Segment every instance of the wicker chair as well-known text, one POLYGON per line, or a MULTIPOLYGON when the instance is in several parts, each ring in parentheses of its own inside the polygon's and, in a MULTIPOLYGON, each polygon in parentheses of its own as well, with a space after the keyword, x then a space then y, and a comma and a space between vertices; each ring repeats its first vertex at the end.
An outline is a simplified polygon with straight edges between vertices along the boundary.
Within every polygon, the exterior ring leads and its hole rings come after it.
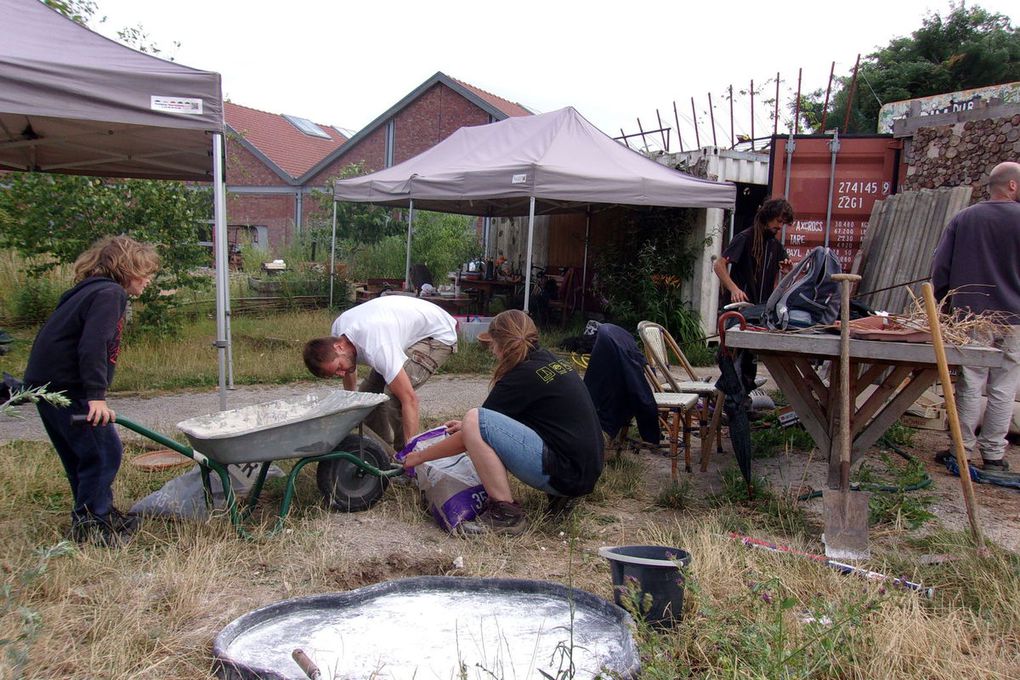
POLYGON ((642 342, 645 354, 651 369, 651 380, 662 392, 695 395, 695 402, 700 401, 699 416, 699 431, 701 442, 701 470, 706 471, 714 443, 717 447, 721 444, 720 438, 721 422, 715 417, 710 428, 708 416, 712 402, 717 413, 722 406, 723 395, 715 386, 715 377, 702 376, 697 373, 669 332, 662 325, 649 321, 641 321, 638 325, 638 334, 642 342))

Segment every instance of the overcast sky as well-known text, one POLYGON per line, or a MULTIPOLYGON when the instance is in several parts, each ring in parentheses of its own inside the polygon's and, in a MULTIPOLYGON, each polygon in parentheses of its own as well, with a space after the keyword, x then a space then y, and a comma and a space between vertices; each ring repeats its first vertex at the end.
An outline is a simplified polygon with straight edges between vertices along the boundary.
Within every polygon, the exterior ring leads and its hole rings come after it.
MULTIPOLYGON (((570 104, 609 135, 638 132, 637 118, 646 131, 658 127, 656 108, 667 126, 675 127, 672 103, 676 101, 685 148, 693 145, 691 96, 696 100, 702 144, 710 143, 707 93, 712 92, 719 145, 728 145, 730 131, 727 87, 734 85, 737 135, 750 133, 750 100, 745 93, 752 80, 766 91, 755 97, 755 136, 772 133, 771 117, 762 100, 774 97, 776 72, 781 74, 781 100, 790 100, 796 88, 798 68, 803 69, 803 91, 825 87, 833 60, 838 75, 850 72, 856 58, 918 28, 927 12, 949 13, 949 0, 858 0, 854 2, 637 0, 619 2, 561 0, 482 2, 475 0, 292 0, 274 3, 233 0, 97 0, 104 23, 92 26, 112 37, 123 27, 141 25, 155 43, 179 63, 222 73, 224 96, 233 102, 275 113, 286 113, 357 131, 438 71, 544 113, 570 104)), ((1018 20, 1017 0, 983 0, 979 5, 1018 20)))

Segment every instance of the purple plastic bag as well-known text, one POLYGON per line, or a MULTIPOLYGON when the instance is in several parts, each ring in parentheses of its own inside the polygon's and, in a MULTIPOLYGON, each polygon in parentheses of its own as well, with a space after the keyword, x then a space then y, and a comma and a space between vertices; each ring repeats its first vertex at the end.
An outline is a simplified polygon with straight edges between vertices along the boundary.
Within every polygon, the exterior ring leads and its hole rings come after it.
MULTIPOLYGON (((396 461, 401 462, 412 452, 421 450, 441 441, 447 437, 446 426, 439 426, 420 433, 407 442, 404 448, 395 454, 396 461)), ((416 475, 415 468, 406 468, 405 474, 413 479, 416 475)))

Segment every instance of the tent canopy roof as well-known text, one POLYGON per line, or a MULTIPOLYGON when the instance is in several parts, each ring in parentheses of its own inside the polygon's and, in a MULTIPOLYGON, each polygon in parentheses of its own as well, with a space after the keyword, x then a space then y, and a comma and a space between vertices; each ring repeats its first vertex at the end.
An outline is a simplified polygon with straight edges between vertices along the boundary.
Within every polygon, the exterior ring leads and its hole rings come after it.
POLYGON ((590 204, 618 204, 642 206, 732 208, 735 198, 735 185, 691 177, 662 165, 612 140, 570 107, 551 112, 529 117, 515 117, 486 125, 461 128, 445 140, 417 156, 392 167, 360 177, 335 181, 334 200, 364 202, 401 207, 413 200, 415 208, 484 216, 527 216, 531 197, 535 197, 537 214, 577 211, 590 204))
POLYGON ((193 69, 133 50, 93 32, 43 5, 39 0, 0 0, 0 169, 103 176, 210 181, 212 176, 211 133, 224 131, 220 74, 193 69))

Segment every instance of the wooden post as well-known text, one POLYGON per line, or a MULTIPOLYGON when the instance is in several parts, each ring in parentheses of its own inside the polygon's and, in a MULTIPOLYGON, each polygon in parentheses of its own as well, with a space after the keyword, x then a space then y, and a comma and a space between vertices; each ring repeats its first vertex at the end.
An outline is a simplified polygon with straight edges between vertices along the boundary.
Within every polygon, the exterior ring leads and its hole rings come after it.
POLYGON ((695 106, 694 99, 695 98, 691 97, 692 117, 693 117, 696 139, 697 148, 700 149, 700 137, 695 106))
POLYGON ((855 93, 860 56, 858 53, 853 72, 851 84, 849 91, 843 127, 843 134, 847 133, 855 93))
POLYGON ((799 135, 799 120, 800 102, 801 92, 802 72, 802 68, 798 68, 798 81, 795 104, 794 133, 799 135))
POLYGON ((754 84, 753 79, 750 82, 750 102, 751 124, 751 151, 754 151, 755 147, 755 131, 754 108, 754 84))
POLYGON ((673 100, 674 115, 676 126, 676 132, 678 140, 678 145, 681 153, 684 151, 681 133, 680 132, 680 128, 677 109, 675 100, 673 100))
POLYGON ((656 107, 656 113, 659 126, 660 135, 663 141, 664 151, 668 153, 669 149, 669 140, 663 125, 662 122, 660 112, 656 107))
POLYGON ((712 101, 711 93, 709 91, 708 95, 709 107, 710 119, 712 135, 713 142, 713 146, 718 146, 717 141, 716 135, 716 131, 714 119, 714 109, 712 101))
POLYGON ((776 79, 776 92, 774 104, 774 127, 773 136, 776 136, 778 132, 778 114, 780 91, 780 72, 777 72, 776 79))
POLYGON ((827 109, 829 101, 832 81, 834 73, 835 61, 833 61, 831 65, 829 78, 826 90, 825 101, 823 107, 822 119, 821 124, 821 129, 817 132, 824 133, 825 131, 825 125, 827 118, 827 109))
POLYGON ((729 100, 730 122, 731 127, 730 131, 731 145, 731 149, 735 148, 734 125, 733 100, 733 89, 732 85, 729 85, 729 100))

